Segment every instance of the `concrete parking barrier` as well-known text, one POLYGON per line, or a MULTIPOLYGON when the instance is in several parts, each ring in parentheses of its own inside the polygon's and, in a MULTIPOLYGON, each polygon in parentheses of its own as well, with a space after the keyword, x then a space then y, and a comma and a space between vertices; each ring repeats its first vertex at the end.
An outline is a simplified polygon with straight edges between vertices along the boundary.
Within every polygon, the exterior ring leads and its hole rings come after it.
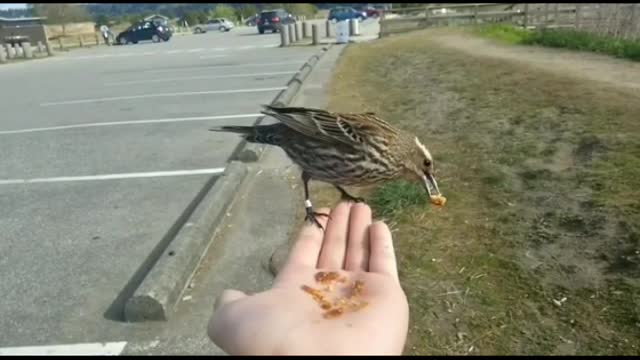
POLYGON ((18 44, 14 44, 15 57, 18 58, 23 57, 23 51, 22 47, 18 44))
POLYGON ((64 50, 64 46, 63 41, 61 37, 58 38, 59 48, 61 51, 64 50))
POLYGON ((351 19, 349 22, 349 35, 352 36, 358 36, 359 34, 359 20, 357 19, 351 19))
POLYGON ((5 44, 6 54, 7 52, 7 58, 9 59, 13 59, 15 56, 15 51, 11 44, 5 44))
POLYGON ((302 25, 302 38, 308 38, 310 34, 308 26, 310 25, 306 22, 303 22, 302 25))
POLYGON ((302 35, 301 24, 302 23, 298 22, 294 24, 296 42, 300 41, 302 39, 302 35))
POLYGON ((287 26, 281 26, 280 32, 281 38, 281 47, 285 47, 289 46, 289 27, 287 26))
POLYGON ((332 27, 332 23, 330 21, 326 21, 326 36, 327 38, 331 38, 333 35, 332 27))
POLYGON ((43 41, 38 41, 37 44, 38 53, 44 53, 46 49, 45 48, 43 43, 41 42, 43 41))
POLYGON ((80 47, 84 47, 84 44, 83 37, 81 34, 79 37, 79 45, 80 47))
POLYGON ((28 42, 23 42, 21 48, 22 46, 23 54, 24 58, 29 59, 33 58, 33 52, 31 46, 32 45, 28 42))
POLYGON ((47 53, 48 56, 52 56, 53 55, 53 51, 50 43, 48 40, 45 42, 45 46, 47 53))
POLYGON ((96 31, 95 36, 96 47, 97 46, 100 44, 100 37, 98 33, 96 31))
POLYGON ((293 25, 294 24, 289 24, 288 26, 287 24, 289 35, 289 40, 290 44, 292 44, 296 42, 295 37, 295 31, 293 25))
POLYGON ((8 61, 7 56, 6 56, 4 47, 0 47, 0 64, 5 63, 8 61))
POLYGON ((319 37, 319 31, 318 26, 317 24, 313 24, 312 27, 312 44, 315 45, 319 45, 320 42, 319 37))

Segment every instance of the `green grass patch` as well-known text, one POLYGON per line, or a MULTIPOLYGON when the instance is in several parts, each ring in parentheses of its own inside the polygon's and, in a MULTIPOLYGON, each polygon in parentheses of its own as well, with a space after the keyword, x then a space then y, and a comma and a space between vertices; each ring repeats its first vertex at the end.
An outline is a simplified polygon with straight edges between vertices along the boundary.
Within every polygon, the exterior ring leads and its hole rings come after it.
POLYGON ((476 26, 473 30, 474 33, 483 37, 514 45, 538 45, 548 47, 560 48, 604 54, 636 61, 640 61, 640 41, 636 40, 616 39, 610 36, 594 34, 588 32, 570 29, 541 29, 530 31, 514 26, 507 24, 492 24, 476 26))
POLYGON ((474 30, 474 32, 481 36, 492 39, 511 44, 524 44, 531 35, 529 31, 506 24, 492 24, 488 25, 483 25, 477 26, 474 30))

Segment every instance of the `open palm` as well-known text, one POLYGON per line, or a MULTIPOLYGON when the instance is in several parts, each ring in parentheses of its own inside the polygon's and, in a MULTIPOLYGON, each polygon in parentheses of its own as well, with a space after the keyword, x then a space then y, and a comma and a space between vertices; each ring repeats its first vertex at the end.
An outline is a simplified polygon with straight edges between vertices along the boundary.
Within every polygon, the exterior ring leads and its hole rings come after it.
MULTIPOLYGON (((331 212, 330 221, 323 217, 318 218, 327 232, 312 224, 303 227, 285 265, 275 280, 273 287, 269 290, 249 296, 239 291, 227 290, 218 298, 215 311, 209 323, 209 335, 214 342, 231 355, 260 355, 301 354, 306 355, 333 354, 401 354, 406 338, 408 327, 408 306, 406 297, 399 283, 391 235, 386 225, 379 222, 372 224, 371 211, 367 205, 342 202, 331 212), (357 312, 346 312, 339 317, 328 319, 323 316, 325 311, 300 287, 306 285, 317 288, 314 276, 319 271, 336 271, 351 281, 364 281, 364 288, 360 298, 369 304, 357 312)), ((320 209, 321 213, 328 213, 329 209, 320 209)))

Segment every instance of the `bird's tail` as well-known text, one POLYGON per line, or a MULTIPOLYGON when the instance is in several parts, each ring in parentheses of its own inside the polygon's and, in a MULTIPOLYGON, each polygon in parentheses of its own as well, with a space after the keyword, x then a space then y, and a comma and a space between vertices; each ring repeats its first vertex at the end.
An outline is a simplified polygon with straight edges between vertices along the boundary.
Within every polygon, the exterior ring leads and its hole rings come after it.
POLYGON ((282 137, 280 136, 282 125, 280 124, 274 124, 270 125, 246 126, 222 126, 210 128, 209 131, 220 132, 228 132, 240 134, 247 142, 270 144, 273 145, 279 145, 282 137))
POLYGON ((220 132, 229 132, 236 133, 244 135, 251 134, 255 132, 255 127, 251 126, 220 126, 216 127, 213 127, 209 129, 209 131, 220 132))

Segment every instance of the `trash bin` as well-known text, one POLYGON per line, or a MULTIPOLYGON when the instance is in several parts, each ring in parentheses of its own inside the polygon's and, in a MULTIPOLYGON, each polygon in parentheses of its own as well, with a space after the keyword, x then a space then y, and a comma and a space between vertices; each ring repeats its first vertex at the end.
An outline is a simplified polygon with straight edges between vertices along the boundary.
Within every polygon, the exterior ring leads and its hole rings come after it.
POLYGON ((349 41, 349 22, 347 21, 339 21, 336 25, 336 41, 338 44, 342 44, 350 42, 349 41))

